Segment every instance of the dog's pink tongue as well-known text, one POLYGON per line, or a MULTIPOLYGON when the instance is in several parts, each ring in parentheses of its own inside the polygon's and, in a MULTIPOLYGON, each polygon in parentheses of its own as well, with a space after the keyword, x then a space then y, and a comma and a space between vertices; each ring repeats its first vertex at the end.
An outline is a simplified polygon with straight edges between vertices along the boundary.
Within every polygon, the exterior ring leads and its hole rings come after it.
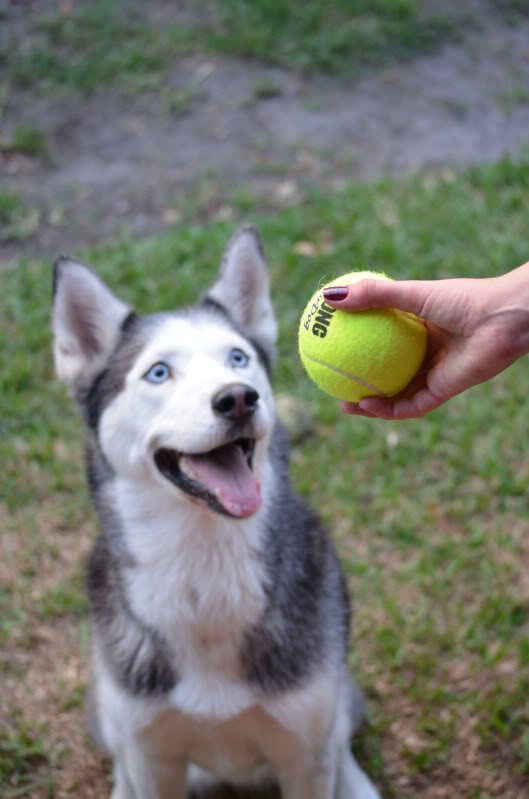
POLYGON ((241 448, 233 443, 203 455, 185 455, 184 457, 199 481, 213 494, 217 497, 223 508, 235 517, 248 517, 257 511, 261 504, 260 484, 256 479, 241 448))

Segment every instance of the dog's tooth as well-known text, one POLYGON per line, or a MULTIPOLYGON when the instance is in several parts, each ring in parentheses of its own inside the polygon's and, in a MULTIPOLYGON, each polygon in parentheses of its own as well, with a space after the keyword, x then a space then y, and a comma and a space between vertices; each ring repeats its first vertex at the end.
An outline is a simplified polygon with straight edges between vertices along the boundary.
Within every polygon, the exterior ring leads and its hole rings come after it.
POLYGON ((182 457, 179 462, 180 471, 188 477, 193 480, 197 480, 197 475, 190 462, 184 457, 182 457))

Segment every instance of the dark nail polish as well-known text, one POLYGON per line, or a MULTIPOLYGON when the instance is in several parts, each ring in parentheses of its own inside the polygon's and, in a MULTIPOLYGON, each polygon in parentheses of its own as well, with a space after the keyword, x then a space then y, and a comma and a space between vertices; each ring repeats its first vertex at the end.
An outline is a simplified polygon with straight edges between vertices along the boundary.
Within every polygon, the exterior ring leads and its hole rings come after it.
POLYGON ((329 287, 323 289, 323 294, 326 300, 339 301, 343 300, 347 297, 348 293, 348 287, 329 287))

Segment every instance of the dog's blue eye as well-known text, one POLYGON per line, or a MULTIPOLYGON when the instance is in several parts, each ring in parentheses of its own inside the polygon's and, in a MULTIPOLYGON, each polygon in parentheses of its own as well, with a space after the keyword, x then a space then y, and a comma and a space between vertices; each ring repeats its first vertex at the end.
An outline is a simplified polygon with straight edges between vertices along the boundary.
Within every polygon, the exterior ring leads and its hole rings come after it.
POLYGON ((152 366, 144 376, 147 381, 154 384, 159 384, 165 382, 170 376, 170 370, 167 364, 163 362, 158 362, 152 366))
POLYGON ((233 349, 230 354, 230 364, 235 367, 240 368, 246 367, 249 362, 249 358, 242 350, 238 349, 233 349))

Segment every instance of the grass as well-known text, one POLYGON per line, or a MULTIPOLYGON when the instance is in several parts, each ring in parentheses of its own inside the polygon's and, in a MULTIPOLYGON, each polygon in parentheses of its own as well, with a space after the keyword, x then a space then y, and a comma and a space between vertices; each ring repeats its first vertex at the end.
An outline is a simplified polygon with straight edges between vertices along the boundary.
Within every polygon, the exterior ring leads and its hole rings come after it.
POLYGON ((317 0, 309 0, 300 5, 293 0, 225 0, 225 2, 205 2, 204 6, 209 12, 205 21, 206 42, 212 49, 241 56, 255 58, 306 71, 320 71, 353 75, 362 73, 368 69, 400 60, 405 60, 438 47, 445 39, 455 37, 456 26, 453 18, 443 14, 427 12, 418 0, 378 0, 371 2, 364 0, 337 0, 331 4, 323 4, 317 0))
MULTIPOLYGON (((307 73, 324 72, 352 77, 436 50, 445 42, 458 40, 480 23, 465 13, 443 10, 421 0, 335 0, 331 5, 312 0, 300 4, 293 0, 198 0, 171 14, 165 12, 162 21, 157 21, 148 5, 134 0, 96 0, 75 5, 70 13, 34 12, 26 36, 19 38, 16 46, 0 33, 0 66, 9 82, 18 88, 40 92, 72 91, 87 97, 98 88, 115 83, 128 90, 171 91, 167 72, 177 56, 190 52, 213 52, 254 59, 307 73)), ((491 0, 491 7, 499 11, 508 22, 515 24, 527 16, 527 3, 523 0, 491 0)), ((182 101, 187 109, 189 97, 175 99, 178 114, 182 101)))
POLYGON ((50 772, 50 759, 46 751, 45 730, 33 728, 24 719, 19 717, 15 724, 11 723, 0 729, 0 795, 5 799, 27 796, 30 792, 38 790, 40 796, 52 799, 53 795, 53 778, 50 772))
POLYGON ((0 190, 0 244, 6 243, 12 241, 17 241, 25 239, 34 234, 39 227, 40 219, 40 212, 38 208, 34 207, 28 207, 25 203, 20 193, 0 190))
POLYGON ((10 225, 19 213, 23 205, 21 196, 17 193, 1 191, 0 194, 0 224, 4 230, 5 227, 10 225))
POLYGON ((19 88, 47 90, 67 89, 89 96, 100 85, 107 85, 118 79, 126 85, 137 88, 158 87, 167 62, 185 49, 189 34, 180 26, 157 27, 149 24, 140 4, 133 2, 119 3, 114 0, 107 2, 97 0, 93 3, 87 3, 72 14, 58 14, 36 18, 33 43, 20 48, 5 61, 12 81, 19 88))
POLYGON ((150 19, 147 5, 131 0, 124 2, 96 0, 82 5, 72 13, 47 15, 35 14, 30 35, 14 49, 0 38, 0 64, 15 87, 38 91, 73 91, 87 96, 97 88, 115 82, 132 89, 167 89, 167 69, 177 56, 190 50, 218 52, 257 59, 308 72, 323 71, 352 76, 438 48, 443 42, 456 36, 461 22, 443 13, 425 11, 423 0, 339 0, 327 6, 316 0, 309 0, 301 5, 292 0, 202 0, 191 7, 185 21, 166 15, 162 24, 150 19))
POLYGON ((196 86, 190 85, 178 90, 166 88, 162 89, 161 96, 163 106, 168 113, 175 116, 181 116, 185 114, 190 113, 195 103, 201 96, 201 90, 196 86))
POLYGON ((26 620, 24 612, 19 605, 15 602, 12 589, 8 586, 3 587, 0 583, 0 644, 4 644, 9 640, 12 630, 24 624, 26 620))
MULTIPOLYGON (((317 425, 318 435, 293 451, 293 479, 334 531, 356 598, 355 646, 350 659, 370 699, 370 722, 356 746, 363 761, 393 799, 428 797, 427 786, 460 782, 462 796, 522 796, 529 766, 529 599, 526 576, 529 553, 528 466, 526 440, 529 407, 529 371, 521 361, 495 380, 458 397, 423 420, 397 424, 341 416, 335 403, 308 383, 295 355, 298 315, 318 282, 358 266, 380 267, 397 279, 495 275, 526 261, 529 218, 529 159, 516 164, 506 160, 457 175, 443 173, 306 194, 301 204, 278 211, 258 211, 246 195, 233 199, 234 223, 204 222, 202 205, 183 207, 179 229, 143 242, 124 241, 81 255, 128 301, 147 311, 192 301, 213 278, 225 242, 238 218, 251 216, 261 229, 281 331, 275 389, 307 399, 317 425), (490 789, 491 769, 502 787, 490 789), (395 779, 399 774, 409 781, 403 788, 395 779)), ((32 592, 60 557, 92 522, 82 474, 80 424, 65 392, 54 379, 49 326, 50 263, 22 258, 3 272, 0 302, 2 369, 0 376, 0 436, 1 500, 11 520, 4 530, 6 559, 14 540, 25 554, 0 593, 5 646, 16 646, 18 635, 30 640, 32 625, 72 624, 84 636, 85 605, 76 570, 69 576, 58 567, 53 585, 32 592)), ((75 714, 84 681, 76 679, 57 705, 75 714)))
POLYGON ((6 144, 0 145, 0 150, 6 153, 20 153, 35 158, 43 158, 49 155, 49 147, 47 138, 45 133, 33 125, 21 124, 15 128, 10 139, 6 144))
POLYGON ((255 83, 252 90, 252 98, 256 100, 265 100, 274 99, 281 96, 283 92, 281 85, 277 82, 271 79, 263 78, 255 83))
POLYGON ((498 94, 498 100, 506 115, 510 116, 520 105, 529 105, 529 89, 521 74, 517 71, 513 70, 510 86, 498 94))
POLYGON ((47 592, 41 597, 39 608, 39 614, 42 619, 51 619, 67 615, 86 616, 88 609, 88 603, 84 593, 84 580, 82 578, 69 581, 62 581, 58 587, 47 592))

